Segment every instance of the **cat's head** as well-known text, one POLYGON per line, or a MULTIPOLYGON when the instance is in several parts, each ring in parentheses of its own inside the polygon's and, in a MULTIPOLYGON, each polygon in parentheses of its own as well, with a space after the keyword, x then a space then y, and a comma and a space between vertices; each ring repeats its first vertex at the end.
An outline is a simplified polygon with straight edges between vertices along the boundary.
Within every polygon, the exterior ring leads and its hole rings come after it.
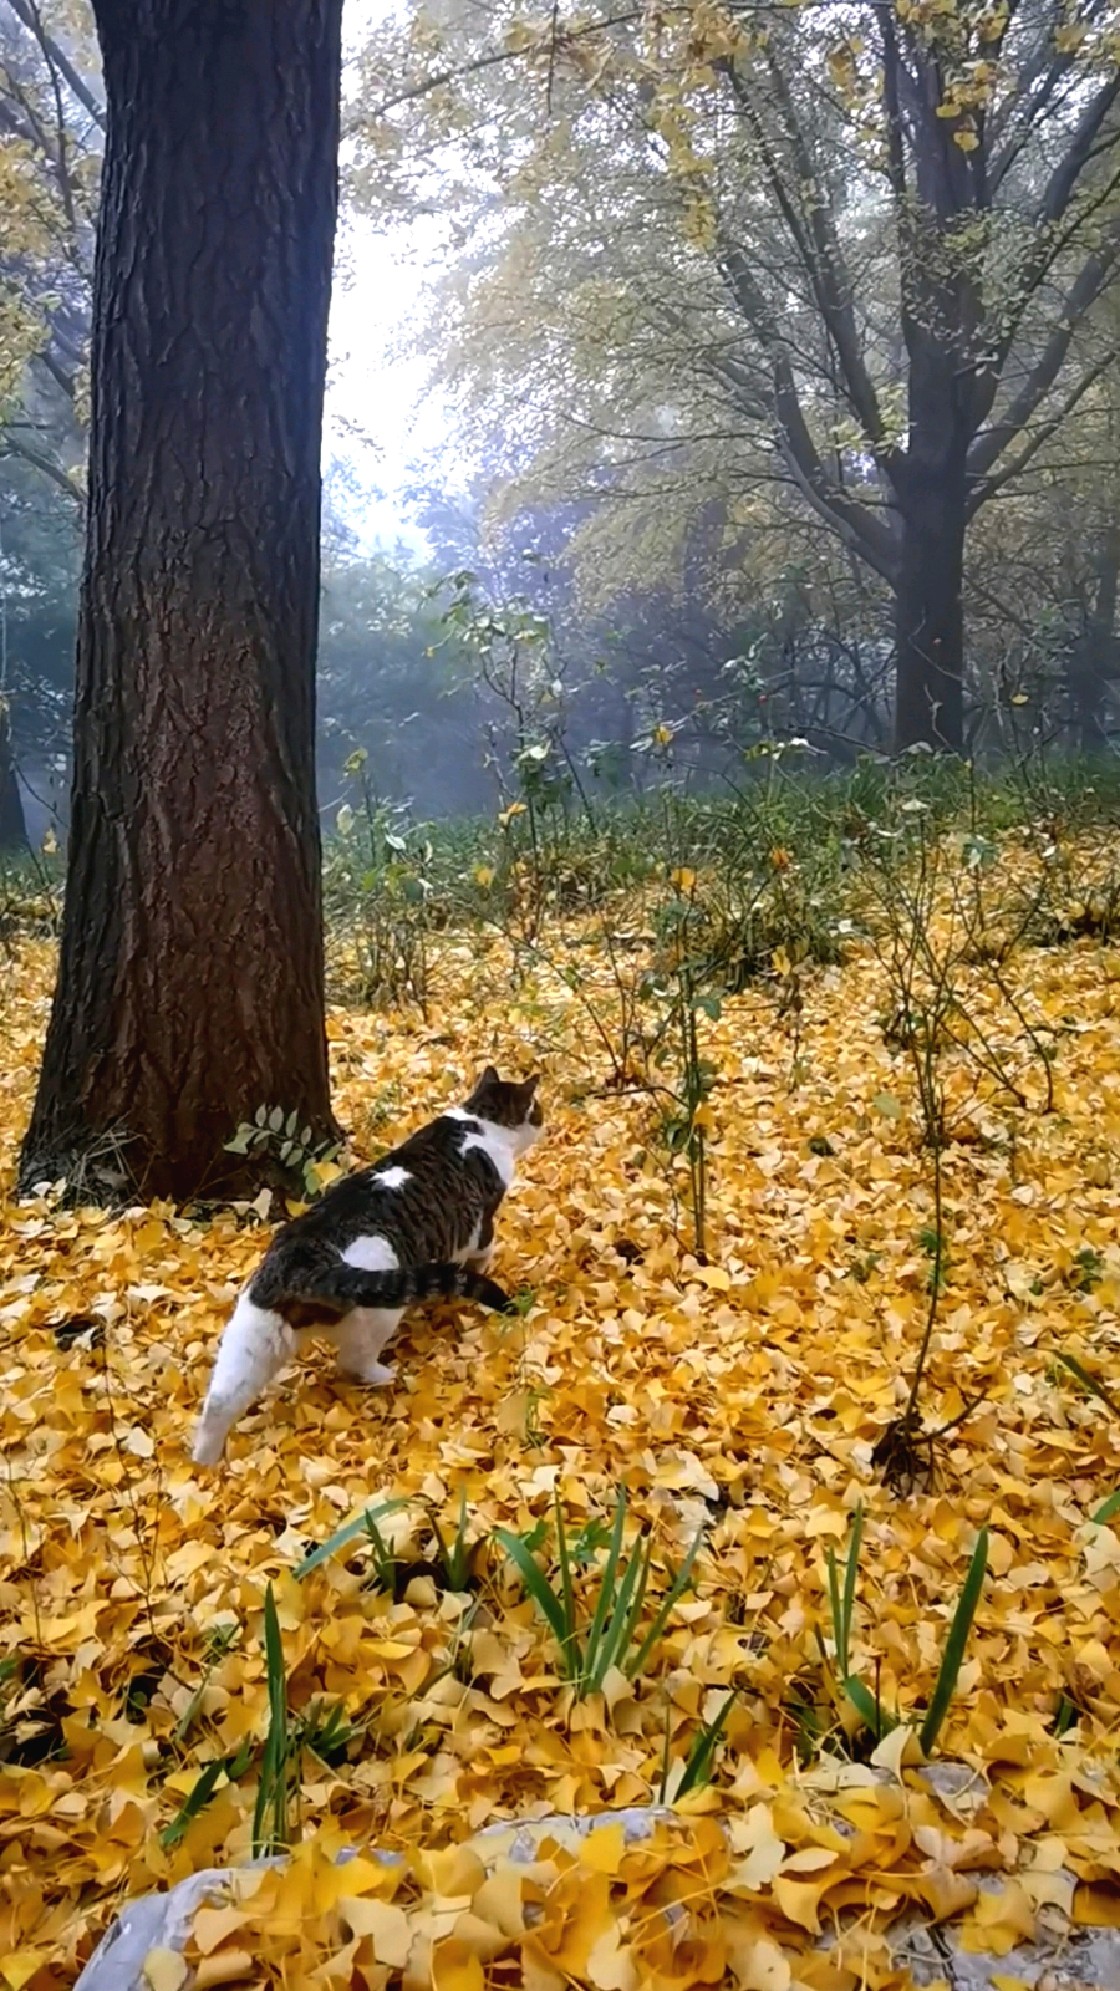
POLYGON ((503 1080, 493 1065, 488 1065, 481 1074, 466 1104, 467 1109, 486 1121, 511 1130, 517 1135, 519 1152, 525 1152, 539 1137, 543 1128, 543 1112, 537 1096, 540 1074, 534 1074, 523 1082, 503 1080))

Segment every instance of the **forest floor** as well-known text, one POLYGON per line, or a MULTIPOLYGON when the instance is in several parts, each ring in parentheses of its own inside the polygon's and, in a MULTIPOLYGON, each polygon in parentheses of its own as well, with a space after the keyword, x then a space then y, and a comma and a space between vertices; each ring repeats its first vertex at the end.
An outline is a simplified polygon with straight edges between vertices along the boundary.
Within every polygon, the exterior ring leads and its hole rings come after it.
MULTIPOLYGON (((1005 1951, 1049 1913, 1120 1924, 1120 1527, 1091 1519, 1120 1485, 1117 1403, 1087 1389, 1062 1356, 1115 1393, 1120 1372, 1120 953, 1086 941, 1016 955, 1015 998, 1047 1052, 1054 1109, 1027 1044, 1017 1104, 982 1076, 958 1094, 943 1156, 942 1278, 924 1406, 930 1429, 968 1413, 939 1445, 933 1481, 891 1490, 871 1462, 877 1438, 902 1410, 929 1307, 935 1202, 907 1055, 884 1027, 883 969, 870 951, 802 977, 795 1015, 758 986, 701 1020, 714 1080, 704 1109, 708 1263, 692 1253, 686 1163, 667 1159, 650 1096, 616 1089, 589 1010, 611 1017, 618 987, 590 929, 567 931, 564 959, 581 961, 578 991, 542 961, 520 979, 501 941, 442 935, 430 962, 428 1016, 334 1008, 329 1023, 338 1114, 363 1160, 465 1093, 487 1059, 516 1075, 540 1067, 547 1126, 499 1220, 497 1278, 533 1297, 513 1323, 466 1308, 417 1311, 401 1337, 397 1386, 376 1392, 342 1382, 319 1347, 234 1430, 223 1469, 195 1469, 188 1445, 223 1319, 268 1236, 256 1210, 196 1221, 161 1206, 108 1213, 7 1200, 0 1215, 0 1984, 24 1991, 70 1984, 123 1898, 250 1855, 269 1709, 262 1605, 272 1583, 286 1675, 287 1832, 301 1847, 284 1892, 202 1913, 193 1940, 198 1983, 436 1983, 437 1991, 717 1983, 728 1966, 743 1987, 903 1985, 883 1932, 909 1903, 955 1918, 966 1941, 1005 1951), (627 1552, 652 1552, 644 1627, 702 1525, 693 1578, 632 1678, 625 1647, 593 1692, 565 1681, 556 1639, 491 1530, 516 1531, 556 1574, 558 1505, 589 1619, 620 1485, 628 1490, 627 1552), (496 1820, 640 1805, 674 1793, 691 1753, 694 1790, 649 1848, 600 1830, 578 1856, 555 1845, 520 1875, 449 1848, 496 1820), (938 1794, 908 1768, 980 1528, 988 1528, 988 1574, 937 1751, 975 1772, 938 1794), (843 1580, 857 1510, 863 1509, 849 1670, 904 1723, 876 1744, 840 1683, 827 1553, 843 1580), (367 1502, 404 1502, 300 1578, 299 1563, 367 1502), (430 1517, 451 1545, 463 1513, 472 1550, 463 1590, 450 1589, 430 1517), (342 1845, 400 1849, 403 1865, 331 1864, 342 1845), (723 1713, 723 1735, 697 1770, 696 1738, 723 1713), (82 1319, 98 1328, 60 1348, 57 1327, 82 1319)), ((5 967, 0 1007, 3 1162, 10 1182, 47 1013, 53 957, 47 942, 26 941, 5 967)), ((183 1967, 165 1952, 151 1962, 152 1991, 177 1991, 183 1967)))

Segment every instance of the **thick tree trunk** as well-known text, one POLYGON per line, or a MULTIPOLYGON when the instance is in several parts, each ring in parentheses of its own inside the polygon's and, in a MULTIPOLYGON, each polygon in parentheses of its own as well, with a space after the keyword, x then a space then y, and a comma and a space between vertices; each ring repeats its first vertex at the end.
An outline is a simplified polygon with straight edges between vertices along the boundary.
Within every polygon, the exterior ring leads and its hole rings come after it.
POLYGON ((337 175, 341 0, 94 0, 105 71, 108 123, 94 297, 88 534, 79 628, 68 880, 59 972, 39 1088, 21 1159, 24 1182, 64 1175, 88 1194, 117 1172, 145 1193, 183 1197, 228 1186, 231 1162, 222 1145, 261 1104, 295 1110, 319 1137, 332 1130, 325 1037, 319 834, 314 785, 314 669, 318 591, 319 461, 337 175))
POLYGON ((964 740, 963 713, 964 634, 963 585, 966 492, 963 450, 942 456, 936 466, 916 463, 908 470, 901 506, 902 533, 895 601, 896 668, 895 737, 896 752, 921 743, 941 752, 962 753, 964 740))

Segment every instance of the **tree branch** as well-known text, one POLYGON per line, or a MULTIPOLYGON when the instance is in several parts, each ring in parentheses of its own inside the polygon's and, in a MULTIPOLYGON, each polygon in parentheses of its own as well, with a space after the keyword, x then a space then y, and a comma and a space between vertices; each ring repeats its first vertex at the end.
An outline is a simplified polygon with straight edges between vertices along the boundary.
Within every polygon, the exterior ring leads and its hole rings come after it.
POLYGON ((46 30, 34 0, 7 0, 8 6, 28 32, 33 35, 48 63, 55 66, 71 91, 101 130, 105 129, 105 111, 60 44, 46 30))
POLYGON ((1023 471, 1038 452, 1060 429, 1091 387, 1120 358, 1120 346, 1112 345, 1082 376, 1066 396, 1058 410, 1031 434, 1018 454, 1003 466, 996 475, 985 478, 970 491, 967 506, 967 516, 970 520, 985 503, 1023 471))
MULTIPOLYGON (((771 376, 770 389, 779 432, 779 445, 790 474, 805 499, 851 549, 892 585, 897 571, 897 555, 894 537, 888 526, 857 499, 853 499, 829 475, 814 442, 803 411, 788 353, 774 326, 766 303, 758 289, 743 251, 732 245, 721 247, 719 264, 740 311, 752 326, 766 351, 771 376)), ((726 358, 716 364, 738 393, 743 390, 734 363, 726 358)))
POLYGON ((59 488, 77 507, 85 504, 85 491, 82 485, 45 453, 25 441, 11 428, 0 429, 0 456, 6 454, 18 456, 38 470, 59 488))
POLYGON ((968 470, 970 480, 984 476, 1032 418, 1056 380, 1066 358, 1074 333, 1104 288, 1120 256, 1120 221, 1116 222, 1106 245, 1089 257, 1061 305, 1057 323, 1032 371, 1004 414, 992 426, 980 432, 969 451, 968 470))
POLYGON ((843 378, 846 395, 869 443, 877 453, 883 448, 884 428, 874 386, 864 362, 852 300, 852 287, 831 211, 823 198, 784 75, 771 56, 767 65, 772 88, 793 153, 794 168, 800 181, 805 207, 800 215, 769 148, 747 85, 731 60, 721 66, 743 115, 747 118, 763 153, 772 189, 796 245, 825 326, 833 342, 843 378))

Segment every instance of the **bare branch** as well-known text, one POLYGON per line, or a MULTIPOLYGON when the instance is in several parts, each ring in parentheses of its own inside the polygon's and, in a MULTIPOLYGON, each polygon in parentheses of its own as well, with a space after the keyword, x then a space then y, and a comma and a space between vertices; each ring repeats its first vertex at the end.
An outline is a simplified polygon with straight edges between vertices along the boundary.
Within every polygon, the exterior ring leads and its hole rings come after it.
POLYGON ((43 23, 35 0, 7 0, 7 5, 21 23, 34 37, 47 61, 56 68, 74 96, 82 105, 101 130, 105 129, 105 113, 104 108, 56 39, 48 33, 43 23))
POLYGON ((762 149, 771 186, 795 242, 827 330, 831 336, 842 373, 846 395, 870 444, 878 452, 883 445, 884 429, 876 393, 864 361, 852 300, 852 288, 834 219, 823 196, 784 75, 771 56, 768 67, 771 84, 793 152, 795 170, 802 186, 808 235, 768 145, 750 91, 732 61, 722 66, 742 114, 747 118, 762 149))
MULTIPOLYGON (((764 299, 758 291, 744 253, 735 246, 724 246, 719 260, 736 302, 766 349, 770 366, 772 403, 777 419, 781 452, 793 479, 814 510, 856 552, 889 581, 893 581, 897 564, 896 544, 890 528, 864 504, 850 496, 827 472, 814 442, 803 411, 788 353, 776 331, 764 299)), ((737 369, 725 359, 718 364, 731 384, 736 384, 737 369)))
POLYGON ((1113 345, 1086 371, 1070 390, 1055 413, 1031 432, 1022 449, 994 476, 986 477, 973 488, 968 501, 967 514, 969 519, 1000 490, 1020 474, 1048 441, 1058 432, 1089 390, 1120 357, 1120 346, 1113 345))
POLYGON ((1053 385, 1065 361, 1075 332, 1105 287, 1120 255, 1120 221, 1115 223, 1106 245, 1089 257, 1060 306, 1058 321, 1035 365, 1003 416, 977 436, 969 453, 968 469, 971 480, 982 476, 992 468, 1004 450, 1029 423, 1053 385))
POLYGON ((23 439, 12 427, 0 429, 0 456, 6 454, 18 456, 38 470, 60 489, 78 508, 85 505, 85 492, 82 485, 48 455, 23 439))

